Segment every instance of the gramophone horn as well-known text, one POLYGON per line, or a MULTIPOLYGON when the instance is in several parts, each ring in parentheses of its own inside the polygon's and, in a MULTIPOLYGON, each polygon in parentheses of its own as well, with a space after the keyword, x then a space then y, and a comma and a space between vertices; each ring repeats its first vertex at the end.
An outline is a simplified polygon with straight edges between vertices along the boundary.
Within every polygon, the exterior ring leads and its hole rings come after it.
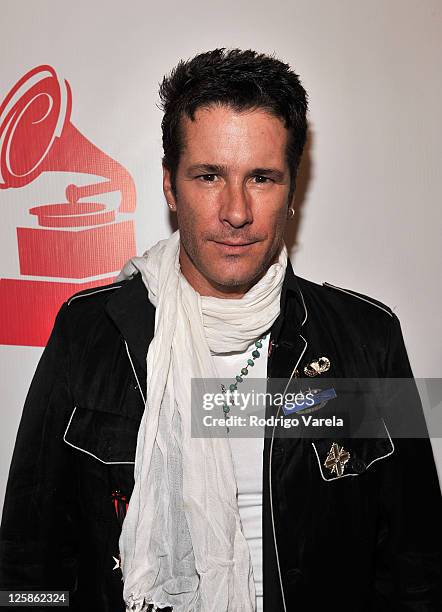
POLYGON ((119 208, 120 212, 131 212, 135 210, 136 202, 135 186, 131 176, 123 166, 100 150, 78 131, 70 121, 72 98, 70 86, 66 80, 61 81, 52 66, 42 65, 31 70, 20 79, 7 95, 0 107, 0 188, 17 188, 28 184, 44 171, 59 171, 85 173, 106 178, 106 181, 83 186, 69 185, 66 189, 67 201, 74 205, 82 198, 115 191, 121 191, 121 200, 119 208))

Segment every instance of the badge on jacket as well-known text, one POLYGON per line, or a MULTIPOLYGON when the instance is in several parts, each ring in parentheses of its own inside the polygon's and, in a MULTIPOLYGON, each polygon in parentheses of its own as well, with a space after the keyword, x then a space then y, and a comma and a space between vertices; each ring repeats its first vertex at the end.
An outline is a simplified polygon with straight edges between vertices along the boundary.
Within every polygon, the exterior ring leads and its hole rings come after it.
POLYGON ((311 362, 304 367, 304 374, 310 377, 314 377, 322 374, 330 369, 331 363, 328 358, 323 356, 316 359, 311 362))

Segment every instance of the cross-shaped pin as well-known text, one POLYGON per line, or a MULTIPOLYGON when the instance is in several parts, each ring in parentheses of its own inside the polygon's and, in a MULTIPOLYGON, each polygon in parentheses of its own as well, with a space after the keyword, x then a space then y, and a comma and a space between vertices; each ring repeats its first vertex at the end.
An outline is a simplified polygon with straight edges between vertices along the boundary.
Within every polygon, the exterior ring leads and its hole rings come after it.
POLYGON ((331 470, 331 473, 336 473, 338 477, 342 476, 344 471, 345 464, 349 461, 350 457, 350 453, 343 448, 344 447, 339 447, 338 443, 333 442, 326 459, 324 463, 324 466, 331 470))

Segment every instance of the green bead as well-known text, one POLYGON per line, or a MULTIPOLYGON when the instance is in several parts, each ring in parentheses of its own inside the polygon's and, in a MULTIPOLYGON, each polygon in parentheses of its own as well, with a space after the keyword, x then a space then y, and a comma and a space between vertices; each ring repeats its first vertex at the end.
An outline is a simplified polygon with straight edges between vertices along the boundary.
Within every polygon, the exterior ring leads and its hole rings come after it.
POLYGON ((261 355, 260 354, 258 350, 254 350, 252 353, 252 357, 256 359, 257 358, 261 355))
POLYGON ((229 385, 229 390, 232 392, 236 390, 237 389, 237 385, 234 383, 233 383, 229 385))
POLYGON ((241 373, 245 376, 248 374, 248 370, 246 367, 241 369, 241 373))
POLYGON ((262 342, 259 340, 258 339, 255 343, 255 346, 258 348, 262 348, 262 342))
POLYGON ((236 377, 236 381, 240 383, 244 380, 243 379, 241 376, 237 375, 236 377))
POLYGON ((254 361, 252 359, 248 359, 247 362, 248 365, 250 366, 254 366, 254 361))
POLYGON ((223 407, 223 411, 226 415, 230 410, 230 407, 228 405, 224 404, 223 407))

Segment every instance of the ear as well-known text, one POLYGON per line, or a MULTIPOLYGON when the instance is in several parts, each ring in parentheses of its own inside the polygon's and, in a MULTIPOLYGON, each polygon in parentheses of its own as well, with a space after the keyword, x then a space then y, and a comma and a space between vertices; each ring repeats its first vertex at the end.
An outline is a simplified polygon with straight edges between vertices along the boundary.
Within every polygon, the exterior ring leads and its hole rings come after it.
POLYGON ((163 165, 163 192, 166 199, 168 205, 171 211, 176 211, 176 199, 172 189, 170 170, 163 165))

